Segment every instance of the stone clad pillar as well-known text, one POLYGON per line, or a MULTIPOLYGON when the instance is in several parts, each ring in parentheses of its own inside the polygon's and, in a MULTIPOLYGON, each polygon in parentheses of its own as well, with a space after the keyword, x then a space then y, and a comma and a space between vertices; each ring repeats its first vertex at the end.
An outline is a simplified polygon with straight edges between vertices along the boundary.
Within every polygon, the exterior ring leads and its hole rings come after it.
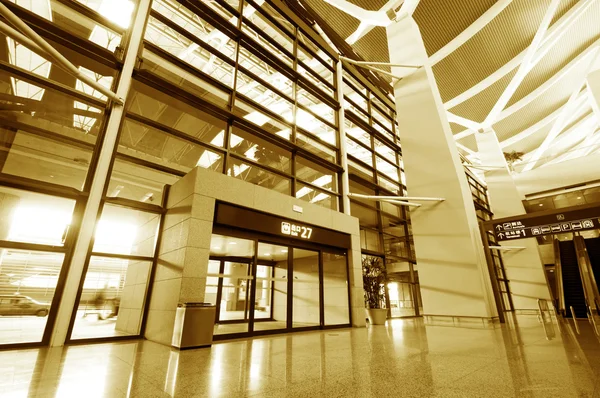
POLYGON ((486 326, 498 316, 474 206, 469 185, 452 134, 431 67, 427 63, 427 54, 417 25, 412 18, 406 18, 387 27, 388 42, 391 64, 424 65, 415 71, 396 67, 392 68, 393 74, 412 73, 395 84, 394 91, 407 185, 408 195, 418 197, 444 197, 445 202, 423 202, 422 207, 410 209, 423 306, 425 322, 458 325, 466 323, 486 326))
MULTIPOLYGON (((502 251, 502 257, 509 282, 514 306, 516 310, 538 310, 537 298, 550 299, 550 295, 545 274, 544 267, 539 254, 536 238, 529 238, 499 243, 503 246, 512 246, 525 247, 520 250, 502 251)), ((487 185, 490 204, 495 218, 502 218, 526 213, 522 201, 523 199, 519 193, 505 161, 504 155, 495 132, 490 128, 475 134, 480 158, 483 165, 491 167, 485 171, 485 178, 487 185)))

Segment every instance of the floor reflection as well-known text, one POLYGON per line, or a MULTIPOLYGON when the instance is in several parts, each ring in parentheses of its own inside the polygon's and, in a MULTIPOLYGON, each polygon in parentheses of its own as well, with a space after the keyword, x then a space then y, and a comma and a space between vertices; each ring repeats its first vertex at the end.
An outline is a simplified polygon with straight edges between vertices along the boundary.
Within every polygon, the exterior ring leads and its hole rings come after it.
POLYGON ((47 349, 0 352, 0 397, 7 397, 208 397, 229 396, 358 397, 409 396, 420 397, 484 397, 506 396, 529 397, 600 397, 597 384, 600 373, 600 344, 593 331, 581 323, 582 334, 577 335, 568 324, 557 325, 555 319, 543 325, 535 316, 513 317, 501 328, 480 330, 423 325, 420 319, 399 319, 367 329, 345 329, 300 333, 218 343, 207 349, 179 351, 147 341, 141 341, 47 349), (549 339, 550 326, 555 334, 549 339))

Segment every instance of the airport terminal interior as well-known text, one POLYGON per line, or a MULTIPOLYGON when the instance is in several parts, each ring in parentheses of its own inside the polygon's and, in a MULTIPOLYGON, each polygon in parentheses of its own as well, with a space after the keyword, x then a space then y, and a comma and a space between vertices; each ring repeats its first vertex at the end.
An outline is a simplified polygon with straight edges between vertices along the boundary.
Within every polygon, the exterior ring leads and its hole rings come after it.
POLYGON ((0 0, 0 397, 600 397, 600 0, 0 0))

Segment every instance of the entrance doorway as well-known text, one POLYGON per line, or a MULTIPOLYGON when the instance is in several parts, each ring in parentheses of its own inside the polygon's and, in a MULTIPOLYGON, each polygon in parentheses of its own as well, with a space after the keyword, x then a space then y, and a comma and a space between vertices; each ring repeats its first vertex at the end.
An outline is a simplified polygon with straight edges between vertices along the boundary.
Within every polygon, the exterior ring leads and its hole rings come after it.
POLYGON ((211 247, 204 301, 215 304, 217 308, 215 320, 214 335, 215 340, 265 334, 338 327, 350 326, 348 267, 346 251, 312 244, 288 243, 282 239, 270 238, 244 232, 224 234, 213 233, 211 240, 211 247))

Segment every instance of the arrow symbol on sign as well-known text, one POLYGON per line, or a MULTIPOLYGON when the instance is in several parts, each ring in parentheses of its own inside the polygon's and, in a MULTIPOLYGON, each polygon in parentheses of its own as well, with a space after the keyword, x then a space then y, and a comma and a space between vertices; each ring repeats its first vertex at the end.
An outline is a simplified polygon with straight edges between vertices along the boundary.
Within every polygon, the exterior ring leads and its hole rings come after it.
POLYGON ((496 228, 498 231, 502 230, 502 226, 501 225, 497 225, 496 228))
POLYGON ((504 238, 504 236, 505 234, 501 232, 498 234, 499 238, 504 238))

